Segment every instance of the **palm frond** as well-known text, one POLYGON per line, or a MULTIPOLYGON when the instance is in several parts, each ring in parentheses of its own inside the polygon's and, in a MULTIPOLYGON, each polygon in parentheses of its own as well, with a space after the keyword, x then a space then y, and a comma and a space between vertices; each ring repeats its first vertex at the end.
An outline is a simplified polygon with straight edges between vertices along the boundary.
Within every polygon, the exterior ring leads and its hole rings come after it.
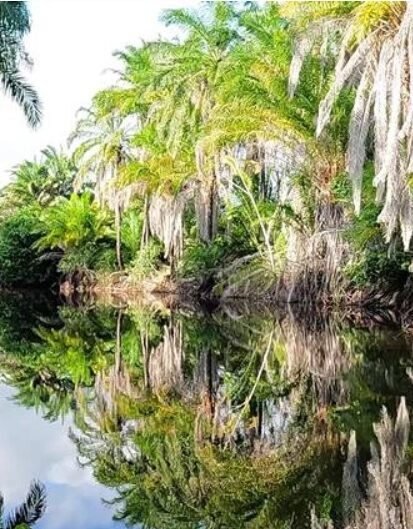
POLYGON ((46 491, 44 485, 39 482, 35 481, 31 483, 28 494, 24 503, 16 509, 13 513, 9 515, 4 524, 4 529, 17 529, 22 526, 30 526, 37 522, 43 515, 46 509, 46 491))
POLYGON ((17 70, 5 71, 0 71, 1 81, 4 91, 12 97, 22 108, 29 124, 33 127, 37 127, 40 123, 42 115, 42 104, 36 91, 21 75, 17 70))

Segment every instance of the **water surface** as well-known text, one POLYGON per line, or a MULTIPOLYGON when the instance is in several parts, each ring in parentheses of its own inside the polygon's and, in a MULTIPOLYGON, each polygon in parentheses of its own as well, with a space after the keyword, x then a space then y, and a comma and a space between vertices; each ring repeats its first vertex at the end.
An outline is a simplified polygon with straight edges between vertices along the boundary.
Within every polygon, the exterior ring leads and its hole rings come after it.
POLYGON ((355 429, 361 458, 367 459, 374 423, 379 421, 383 405, 394 415, 401 396, 405 396, 410 411, 413 398, 411 339, 385 315, 337 315, 287 309, 270 314, 229 307, 210 314, 145 305, 119 309, 104 307, 75 307, 15 296, 0 298, 0 419, 0 487, 9 509, 23 499, 32 479, 40 479, 47 487, 48 509, 38 526, 42 528, 108 528, 127 524, 166 528, 224 527, 233 528, 287 527, 293 520, 296 527, 309 527, 309 510, 313 505, 319 515, 341 520, 342 472, 349 432, 355 429))

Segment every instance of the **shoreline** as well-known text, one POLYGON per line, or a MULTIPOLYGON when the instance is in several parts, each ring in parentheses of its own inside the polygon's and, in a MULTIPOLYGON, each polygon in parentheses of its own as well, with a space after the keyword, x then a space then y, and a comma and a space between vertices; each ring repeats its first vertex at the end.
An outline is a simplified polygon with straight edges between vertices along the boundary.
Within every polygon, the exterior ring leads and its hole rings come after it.
POLYGON ((166 309, 183 308, 195 311, 212 313, 221 309, 245 313, 252 313, 286 311, 309 313, 321 316, 339 314, 344 318, 359 322, 365 319, 380 324, 396 325, 408 329, 413 329, 413 311, 411 301, 413 297, 413 289, 408 285, 399 290, 371 288, 367 289, 353 289, 340 298, 298 299, 288 300, 286 296, 278 296, 275 288, 263 293, 252 293, 221 297, 214 295, 212 291, 204 290, 201 281, 191 280, 178 281, 164 280, 160 282, 153 279, 146 279, 140 282, 130 281, 130 276, 117 274, 117 282, 97 281, 86 286, 78 286, 65 282, 60 285, 59 293, 68 303, 81 304, 86 302, 123 307, 138 305, 158 305, 166 309))

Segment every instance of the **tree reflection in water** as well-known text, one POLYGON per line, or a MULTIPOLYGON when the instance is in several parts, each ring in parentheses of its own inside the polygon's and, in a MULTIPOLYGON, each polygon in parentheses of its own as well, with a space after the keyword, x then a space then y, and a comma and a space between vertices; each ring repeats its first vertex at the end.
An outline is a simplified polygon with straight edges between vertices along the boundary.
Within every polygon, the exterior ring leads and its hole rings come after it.
MULTIPOLYGON (((70 435, 77 447, 81 464, 92 466, 96 480, 118 492, 113 506, 116 517, 146 527, 231 527, 259 528, 310 527, 313 508, 313 525, 330 517, 338 524, 345 522, 346 510, 341 507, 343 454, 352 429, 357 432, 360 469, 365 469, 369 443, 373 437, 372 423, 379 420, 381 407, 385 405, 393 415, 399 396, 405 396, 408 407, 412 402, 412 385, 405 369, 413 366, 410 340, 399 331, 386 327, 363 329, 332 317, 304 316, 287 311, 275 314, 237 314, 231 309, 208 316, 137 305, 118 311, 108 308, 95 310, 60 307, 60 322, 36 323, 24 350, 3 331, 0 335, 2 377, 17 390, 16 398, 21 405, 36 407, 49 421, 73 412, 76 423, 70 435)), ((360 483, 366 471, 359 470, 360 483)))
POLYGON ((7 515, 4 514, 4 500, 0 492, 0 527, 7 529, 29 529, 44 515, 46 508, 46 492, 44 487, 40 482, 33 481, 30 485, 29 491, 24 502, 7 515))

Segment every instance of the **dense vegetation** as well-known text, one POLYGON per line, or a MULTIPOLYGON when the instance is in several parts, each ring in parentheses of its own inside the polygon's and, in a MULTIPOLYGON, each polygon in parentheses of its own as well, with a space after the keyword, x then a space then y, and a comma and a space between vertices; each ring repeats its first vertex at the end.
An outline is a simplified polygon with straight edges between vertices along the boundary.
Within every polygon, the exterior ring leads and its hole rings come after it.
MULTIPOLYGON (((164 24, 176 26, 178 39, 149 42, 116 53, 120 63, 118 84, 97 93, 88 108, 84 108, 63 152, 49 146, 36 158, 13 167, 11 181, 0 193, 0 283, 2 287, 42 286, 63 283, 64 290, 109 287, 148 289, 186 288, 208 297, 252 296, 292 301, 393 300, 406 301, 411 281, 413 135, 413 4, 405 2, 204 2, 196 11, 172 9, 163 13, 164 24)), ((82 464, 90 467, 96 480, 117 492, 111 503, 116 520, 149 528, 261 528, 412 527, 410 412, 413 407, 411 333, 390 329, 396 317, 392 311, 376 311, 373 323, 362 313, 318 316, 314 307, 303 315, 301 304, 262 314, 238 313, 240 305, 229 300, 207 317, 191 311, 187 298, 184 310, 135 303, 120 309, 58 306, 55 296, 47 313, 41 295, 14 290, 0 297, 0 381, 12 387, 15 403, 38 411, 47 422, 73 418, 70 435, 82 464)), ((38 97, 19 71, 29 61, 22 40, 31 27, 25 2, 0 2, 0 76, 3 89, 22 107, 30 125, 37 126, 42 113, 38 97)), ((6 518, 0 493, 0 527, 31 527, 45 512, 45 489, 34 481, 24 504, 6 518)))
POLYGON ((217 296, 250 295, 265 292, 282 299, 341 299, 359 290, 402 290, 409 278, 413 216, 411 189, 413 106, 410 82, 413 58, 409 45, 413 14, 408 2, 361 2, 341 2, 296 2, 256 4, 252 2, 206 2, 196 10, 172 9, 162 13, 164 23, 176 27, 179 38, 169 41, 161 39, 117 52, 120 63, 119 83, 96 94, 89 108, 82 110, 65 154, 48 147, 37 161, 26 161, 14 168, 12 182, 3 189, 0 206, 0 280, 3 285, 47 282, 67 279, 73 283, 120 282, 135 285, 148 277, 165 286, 170 279, 182 285, 195 284, 217 296))

